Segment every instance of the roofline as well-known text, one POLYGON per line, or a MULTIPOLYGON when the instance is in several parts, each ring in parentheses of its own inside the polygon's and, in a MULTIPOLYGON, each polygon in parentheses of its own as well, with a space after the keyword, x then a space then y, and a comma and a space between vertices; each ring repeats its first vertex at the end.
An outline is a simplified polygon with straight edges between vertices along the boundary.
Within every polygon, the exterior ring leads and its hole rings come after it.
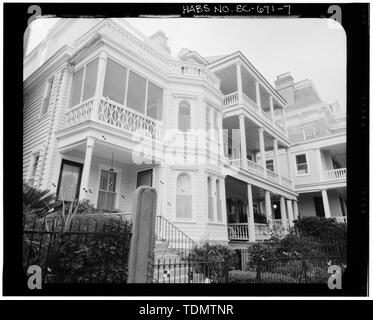
POLYGON ((233 58, 238 57, 242 59, 249 67, 260 80, 261 82, 265 83, 265 84, 276 98, 280 100, 283 104, 287 105, 287 102, 280 94, 265 78, 246 57, 241 51, 236 51, 223 57, 209 64, 207 67, 215 67, 223 62, 227 61, 233 58))

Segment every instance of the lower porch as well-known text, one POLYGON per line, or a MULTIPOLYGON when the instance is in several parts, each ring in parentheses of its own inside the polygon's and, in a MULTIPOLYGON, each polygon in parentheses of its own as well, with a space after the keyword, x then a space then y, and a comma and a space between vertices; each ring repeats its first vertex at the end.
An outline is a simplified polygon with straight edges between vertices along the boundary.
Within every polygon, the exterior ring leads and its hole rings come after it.
POLYGON ((157 187, 158 165, 153 162, 138 164, 135 163, 132 157, 132 152, 109 144, 104 141, 99 141, 93 138, 89 138, 77 144, 59 151, 54 181, 57 181, 56 192, 58 199, 66 201, 82 200, 87 199, 98 211, 105 212, 116 212, 126 214, 132 214, 132 205, 133 195, 136 188, 142 185, 147 185, 157 187))
POLYGON ((230 241, 251 241, 264 240, 270 238, 274 230, 284 232, 293 225, 293 220, 298 219, 298 210, 297 201, 293 199, 289 199, 282 195, 270 191, 255 185, 249 184, 229 176, 226 179, 226 199, 227 217, 228 237, 230 241))

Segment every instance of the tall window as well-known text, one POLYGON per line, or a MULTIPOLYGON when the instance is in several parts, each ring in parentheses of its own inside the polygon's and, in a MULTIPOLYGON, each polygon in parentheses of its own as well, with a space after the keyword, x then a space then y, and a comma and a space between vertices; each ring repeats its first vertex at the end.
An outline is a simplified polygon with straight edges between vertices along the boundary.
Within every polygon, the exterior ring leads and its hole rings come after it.
POLYGON ((180 174, 177 179, 176 202, 176 218, 182 220, 192 220, 192 199, 191 188, 190 177, 186 174, 180 174))
POLYGON ((218 179, 216 181, 216 194, 217 212, 217 220, 218 222, 222 222, 222 202, 220 192, 220 183, 218 179))
POLYGON ((299 175, 306 174, 309 172, 308 167, 307 159, 306 154, 298 154, 300 155, 296 155, 296 162, 297 174, 299 175))
POLYGON ((75 72, 73 76, 71 101, 70 106, 72 107, 81 103, 88 99, 92 98, 94 96, 96 88, 97 81, 98 61, 98 57, 86 65, 75 72))
POLYGON ((115 209, 116 195, 116 188, 117 174, 115 171, 105 170, 101 170, 101 176, 99 190, 99 194, 97 208, 102 209, 106 211, 112 211, 115 209))
POLYGON ((179 130, 186 132, 186 131, 190 129, 191 116, 191 112, 189 104, 185 102, 181 102, 179 106, 179 117, 178 126, 179 130))
POLYGON ((216 111, 214 111, 214 135, 215 135, 214 137, 217 142, 219 139, 219 135, 218 118, 218 112, 216 111))
POLYGON ((161 120, 162 118, 162 112, 163 94, 163 90, 157 86, 150 82, 148 82, 148 86, 147 107, 147 115, 152 118, 157 120, 161 120))
POLYGON ((213 221, 214 220, 213 205, 212 186, 211 178, 209 177, 207 178, 208 194, 208 219, 209 221, 213 221))
POLYGON ((51 94, 53 83, 53 78, 52 78, 48 80, 46 84, 46 90, 45 95, 43 99, 41 111, 41 116, 42 116, 48 112, 49 105, 50 101, 51 94))
POLYGON ((39 161, 39 153, 35 153, 37 154, 33 154, 31 160, 31 169, 30 176, 28 180, 29 184, 32 186, 34 185, 37 169, 39 161))
POLYGON ((145 112, 145 108, 146 86, 146 80, 132 71, 130 71, 129 76, 128 90, 127 103, 127 107, 128 107, 137 111, 144 114, 145 112))
POLYGON ((112 60, 108 58, 106 67, 104 84, 103 93, 103 97, 107 97, 111 100, 123 105, 124 101, 126 86, 127 69, 121 65, 112 60))

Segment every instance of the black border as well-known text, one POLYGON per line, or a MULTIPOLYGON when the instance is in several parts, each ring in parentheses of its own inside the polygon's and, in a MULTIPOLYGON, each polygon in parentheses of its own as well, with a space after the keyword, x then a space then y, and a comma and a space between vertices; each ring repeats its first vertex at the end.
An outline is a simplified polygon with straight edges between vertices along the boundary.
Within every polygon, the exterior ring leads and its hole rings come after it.
MULTIPOLYGON (((27 12, 28 7, 37 3, 4 3, 4 88, 4 121, 3 125, 4 143, 3 192, 4 206, 4 249, 3 294, 9 296, 75 295, 128 296, 154 295, 185 296, 193 295, 204 296, 363 296, 367 295, 369 207, 368 203, 369 139, 369 3, 338 4, 334 3, 291 4, 293 14, 303 18, 329 18, 328 9, 329 5, 338 5, 342 10, 342 24, 346 32, 347 42, 347 106, 348 208, 349 214, 348 233, 348 269, 343 277, 343 290, 330 290, 324 285, 198 285, 156 285, 136 284, 128 286, 72 285, 45 285, 42 290, 29 290, 26 285, 26 276, 22 269, 22 211, 21 207, 22 187, 22 137, 23 109, 22 88, 23 34, 30 16, 27 12)), ((128 4, 110 3, 96 3, 92 4, 82 3, 40 3, 44 15, 50 14, 62 17, 84 16, 107 17, 136 17, 142 14, 162 15, 173 14, 193 18, 193 13, 183 14, 183 6, 191 3, 180 4, 176 3, 132 3, 128 4)), ((250 15, 234 13, 243 17, 250 15)), ((282 4, 272 4, 278 7, 282 4)), ((231 6, 235 4, 225 4, 231 6)))

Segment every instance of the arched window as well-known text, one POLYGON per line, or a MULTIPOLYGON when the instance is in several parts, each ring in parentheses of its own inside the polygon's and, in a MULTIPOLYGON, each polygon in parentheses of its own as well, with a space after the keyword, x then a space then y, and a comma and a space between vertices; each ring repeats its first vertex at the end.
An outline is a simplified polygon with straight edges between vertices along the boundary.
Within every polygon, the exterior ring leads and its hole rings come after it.
POLYGON ((179 106, 179 113, 178 126, 179 130, 186 132, 189 128, 190 129, 191 118, 191 114, 190 105, 186 102, 181 102, 179 106))
POLYGON ((207 178, 208 196, 208 221, 212 221, 214 220, 213 205, 212 186, 211 178, 209 177, 207 178))
POLYGON ((220 193, 221 193, 220 188, 220 183, 218 179, 216 181, 216 197, 217 215, 217 220, 218 222, 222 222, 222 203, 220 193))
POLYGON ((187 174, 182 173, 178 176, 177 180, 176 201, 176 218, 182 220, 192 220, 192 198, 190 178, 187 174))

